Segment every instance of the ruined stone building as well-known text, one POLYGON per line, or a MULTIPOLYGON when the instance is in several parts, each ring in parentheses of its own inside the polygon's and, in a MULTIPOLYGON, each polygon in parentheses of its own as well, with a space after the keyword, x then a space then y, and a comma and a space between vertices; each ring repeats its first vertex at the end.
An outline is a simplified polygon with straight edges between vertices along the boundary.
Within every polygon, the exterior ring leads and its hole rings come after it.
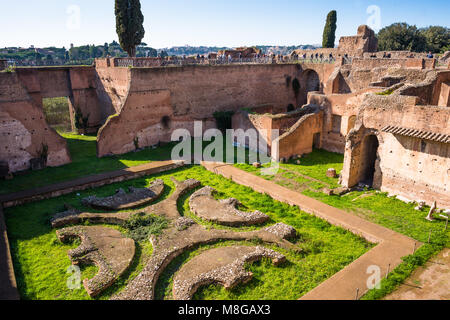
POLYGON ((18 68, 12 73, 0 72, 0 160, 7 163, 11 172, 29 169, 31 159, 41 156, 43 145, 48 146, 47 165, 59 166, 72 161, 65 140, 46 124, 41 99, 51 97, 69 97, 72 118, 82 115, 86 121, 86 131, 97 132, 97 153, 99 157, 135 151, 137 140, 140 148, 170 141, 172 132, 179 127, 193 131, 193 121, 202 121, 204 130, 216 127, 214 111, 234 111, 233 128, 279 129, 282 135, 278 139, 280 157, 286 158, 311 152, 314 147, 344 154, 345 158, 341 181, 344 186, 352 187, 360 183, 414 200, 437 201, 440 208, 450 208, 450 68, 439 67, 434 59, 427 59, 418 54, 393 52, 390 59, 381 58, 377 50, 377 41, 372 30, 362 25, 355 37, 343 37, 337 49, 319 49, 315 52, 332 53, 337 59, 336 63, 296 63, 211 66, 195 65, 179 67, 122 67, 119 59, 100 59, 91 67, 18 68))

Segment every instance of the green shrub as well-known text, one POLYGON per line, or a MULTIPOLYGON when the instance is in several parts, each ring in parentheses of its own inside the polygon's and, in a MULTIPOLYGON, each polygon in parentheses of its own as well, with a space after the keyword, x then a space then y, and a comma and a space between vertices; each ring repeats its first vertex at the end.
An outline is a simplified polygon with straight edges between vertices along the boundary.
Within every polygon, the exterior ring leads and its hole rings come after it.
POLYGON ((2 71, 3 72, 7 73, 11 73, 15 72, 15 67, 13 66, 8 66, 7 68, 2 71))
POLYGON ((168 223, 166 219, 162 217, 151 215, 147 215, 144 213, 138 213, 133 215, 129 220, 125 222, 123 226, 128 230, 128 236, 137 241, 146 241, 152 235, 159 236, 162 232, 162 231, 168 227, 168 223))

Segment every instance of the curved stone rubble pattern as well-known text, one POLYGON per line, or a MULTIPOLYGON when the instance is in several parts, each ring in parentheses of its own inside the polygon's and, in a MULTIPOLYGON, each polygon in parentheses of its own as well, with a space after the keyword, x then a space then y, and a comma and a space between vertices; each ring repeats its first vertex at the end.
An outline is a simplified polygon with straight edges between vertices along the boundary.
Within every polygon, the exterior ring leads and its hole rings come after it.
MULTIPOLYGON (((276 245, 281 248, 298 252, 302 250, 298 247, 286 240, 290 231, 295 230, 291 227, 281 224, 254 231, 240 232, 229 230, 219 230, 212 228, 206 228, 197 224, 193 220, 186 217, 182 217, 178 211, 177 202, 181 196, 201 185, 199 181, 192 179, 180 182, 173 178, 172 179, 177 189, 166 199, 158 203, 149 206, 139 211, 147 214, 152 214, 162 216, 170 220, 169 228, 164 230, 162 236, 151 236, 149 240, 153 246, 153 253, 141 273, 135 278, 129 282, 125 289, 112 297, 113 300, 152 300, 154 296, 154 289, 160 275, 170 262, 185 251, 204 244, 209 244, 223 240, 238 241, 259 241, 276 245)), ((57 214, 51 221, 53 227, 59 227, 66 224, 75 224, 87 221, 94 223, 122 224, 138 211, 114 213, 79 213, 74 208, 66 207, 67 211, 57 214)), ((84 245, 78 251, 88 254, 84 261, 103 266, 100 279, 105 278, 113 283, 117 278, 107 274, 106 262, 98 256, 98 250, 94 250, 88 241, 89 237, 85 237, 84 245)), ((86 282, 84 286, 94 294, 98 294, 96 288, 89 288, 90 283, 86 282)), ((73 257, 78 256, 77 252, 72 252, 73 257)), ((91 286, 95 286, 92 281, 91 286)))
POLYGON ((68 225, 73 225, 80 224, 88 220, 91 223, 99 223, 120 225, 127 221, 131 216, 135 214, 134 212, 108 213, 93 213, 81 212, 72 207, 65 205, 66 211, 58 213, 50 220, 51 226, 54 228, 59 228, 68 225))
POLYGON ((152 182, 152 184, 147 188, 140 188, 128 187, 129 194, 122 189, 118 190, 115 195, 104 198, 98 198, 95 196, 88 197, 82 200, 82 203, 87 206, 91 206, 92 208, 111 211, 115 211, 135 208, 149 203, 159 198, 164 190, 164 181, 159 179, 152 182))
POLYGON ((222 225, 231 226, 255 225, 264 223, 268 221, 269 217, 260 211, 246 212, 237 209, 240 203, 237 199, 229 198, 231 199, 218 200, 214 199, 213 195, 216 191, 212 188, 207 186, 199 190, 192 195, 189 201, 190 209, 197 216, 205 220, 222 225))
POLYGON ((83 284, 88 294, 92 297, 97 296, 113 284, 128 268, 132 262, 135 254, 135 245, 134 240, 124 237, 119 231, 104 227, 93 227, 78 226, 67 228, 56 231, 57 237, 62 243, 77 238, 81 239, 81 244, 77 249, 69 250, 68 255, 74 265, 81 264, 96 265, 99 269, 97 274, 91 279, 84 279, 83 284))
POLYGON ((202 286, 214 283, 218 283, 222 285, 227 289, 232 289, 240 283, 246 283, 252 279, 253 274, 245 270, 245 263, 251 263, 266 258, 271 259, 274 265, 278 265, 286 261, 286 257, 276 251, 260 247, 233 246, 229 247, 218 248, 209 250, 194 258, 184 265, 175 277, 173 287, 173 296, 175 300, 191 300, 196 291, 202 286))
POLYGON ((160 275, 172 260, 184 252, 199 246, 225 240, 238 241, 262 241, 266 243, 277 245, 278 247, 296 252, 302 251, 298 247, 286 240, 281 238, 265 229, 255 231, 239 232, 227 230, 209 229, 197 224, 195 224, 184 230, 179 231, 175 228, 167 229, 161 237, 157 239, 153 238, 152 242, 154 246, 153 254, 147 264, 139 275, 129 283, 125 289, 112 297, 111 300, 153 300, 155 287, 160 275))
POLYGON ((163 216, 168 219, 175 220, 181 217, 177 207, 177 202, 179 198, 188 192, 200 186, 201 184, 200 182, 194 179, 189 179, 182 182, 178 181, 174 177, 170 178, 175 185, 175 191, 171 195, 171 196, 161 202, 147 208, 145 209, 146 213, 151 213, 157 215, 163 216))
MULTIPOLYGON (((81 212, 72 207, 65 205, 66 211, 56 214, 50 221, 53 228, 57 228, 68 225, 80 224, 86 221, 93 223, 100 223, 121 225, 127 221, 131 216, 137 213, 137 211, 131 212, 107 213, 95 213, 81 212)), ((161 215, 173 220, 181 217, 177 208, 177 202, 180 196, 181 196, 187 192, 200 186, 200 182, 194 179, 190 179, 183 182, 180 182, 173 178, 171 180, 175 183, 176 189, 175 191, 171 196, 157 204, 151 205, 144 209, 139 210, 149 214, 161 215)), ((162 180, 156 180, 154 184, 158 185, 158 188, 164 189, 164 184, 160 185, 162 180)))

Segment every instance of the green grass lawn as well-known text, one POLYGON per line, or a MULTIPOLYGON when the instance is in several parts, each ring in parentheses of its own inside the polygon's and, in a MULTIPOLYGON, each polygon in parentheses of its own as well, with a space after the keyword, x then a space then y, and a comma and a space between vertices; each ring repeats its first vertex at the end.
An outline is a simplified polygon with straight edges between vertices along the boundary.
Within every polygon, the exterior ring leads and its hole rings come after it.
MULTIPOLYGON (((248 266, 254 274, 254 279, 249 283, 228 291, 219 286, 209 286, 201 289, 195 297, 199 299, 297 299, 324 281, 369 250, 374 246, 353 234, 317 218, 302 212, 297 208, 274 200, 268 196, 257 193, 251 189, 237 184, 209 172, 198 165, 169 172, 81 192, 79 196, 73 194, 7 209, 5 211, 6 220, 19 290, 23 299, 89 299, 84 290, 69 290, 65 284, 69 276, 66 272, 71 263, 67 255, 68 249, 76 247, 78 243, 68 244, 60 244, 49 224, 49 219, 56 213, 62 211, 65 203, 72 205, 79 209, 86 210, 81 203, 82 198, 90 195, 105 196, 113 194, 119 187, 125 188, 129 186, 141 187, 148 186, 152 180, 159 178, 164 180, 167 186, 164 194, 165 198, 175 189, 170 177, 172 176, 179 180, 194 178, 218 190, 221 198, 235 197, 241 202, 246 210, 259 210, 270 216, 271 223, 282 222, 294 226, 299 234, 298 245, 303 249, 302 253, 289 252, 275 247, 270 247, 288 256, 288 263, 279 267, 272 266, 267 260, 248 266)), ((162 275, 157 285, 156 297, 170 299, 174 273, 188 260, 209 248, 230 243, 224 242, 199 247, 185 253, 173 261, 162 275)), ((152 251, 151 243, 142 241, 137 244, 137 254, 129 271, 111 288, 98 299, 106 299, 121 289, 141 271, 152 251)), ((188 204, 189 194, 180 200, 179 209, 183 215, 192 216, 188 204)), ((87 267, 82 270, 83 278, 94 276, 96 267, 87 267)), ((123 232, 123 227, 114 227, 123 232)), ((207 227, 214 226, 206 223, 207 227)))
POLYGON ((97 158, 96 153, 96 136, 84 136, 67 133, 61 133, 62 136, 67 139, 68 146, 72 160, 72 163, 60 167, 52 168, 48 168, 38 171, 27 172, 15 176, 12 180, 0 181, 0 194, 9 193, 39 187, 64 181, 71 180, 85 176, 122 169, 147 163, 153 161, 167 160, 170 159, 172 145, 168 145, 160 148, 154 149, 149 148, 139 152, 133 152, 128 154, 101 158, 97 158))
MULTIPOLYGON (((60 133, 67 141, 68 147, 72 161, 71 163, 63 166, 52 168, 49 167, 39 171, 28 171, 15 174, 13 180, 0 180, 0 194, 5 194, 45 186, 60 182, 67 181, 82 177, 141 165, 154 161, 170 160, 173 147, 177 144, 171 143, 155 149, 151 148, 147 148, 141 151, 128 153, 128 154, 97 158, 96 151, 96 136, 88 135, 84 136, 71 133, 60 133)), ((248 162, 250 152, 244 148, 245 155, 248 162)), ((204 148, 212 142, 203 142, 203 148, 204 148)), ((238 148, 234 148, 236 159, 238 148)), ((227 161, 225 157, 220 161, 227 161)), ((223 148, 225 154, 225 144, 223 148)))

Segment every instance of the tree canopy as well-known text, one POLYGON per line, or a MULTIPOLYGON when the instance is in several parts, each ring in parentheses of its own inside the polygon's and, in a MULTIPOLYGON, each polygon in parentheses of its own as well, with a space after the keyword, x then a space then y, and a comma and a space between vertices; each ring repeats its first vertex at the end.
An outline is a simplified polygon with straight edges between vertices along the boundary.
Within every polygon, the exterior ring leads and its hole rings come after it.
POLYGON ((450 29, 445 27, 439 26, 431 26, 420 30, 422 35, 425 37, 426 43, 426 50, 436 53, 443 52, 450 50, 450 29))
POLYGON ((334 9, 333 11, 329 12, 324 29, 323 36, 323 40, 322 44, 323 48, 334 48, 335 46, 336 35, 337 23, 337 13, 334 9))
POLYGON ((136 46, 140 45, 145 33, 144 26, 143 28, 144 17, 141 11, 141 5, 139 0, 115 0, 116 29, 119 39, 120 44, 124 51, 126 51, 130 57, 136 57, 136 46))
POLYGON ((447 50, 450 43, 450 29, 445 27, 437 26, 432 26, 425 28, 419 29, 414 25, 409 25, 406 23, 395 23, 380 30, 378 34, 379 46, 379 51, 390 51, 405 50, 417 52, 432 51, 430 52, 438 53, 447 50))

